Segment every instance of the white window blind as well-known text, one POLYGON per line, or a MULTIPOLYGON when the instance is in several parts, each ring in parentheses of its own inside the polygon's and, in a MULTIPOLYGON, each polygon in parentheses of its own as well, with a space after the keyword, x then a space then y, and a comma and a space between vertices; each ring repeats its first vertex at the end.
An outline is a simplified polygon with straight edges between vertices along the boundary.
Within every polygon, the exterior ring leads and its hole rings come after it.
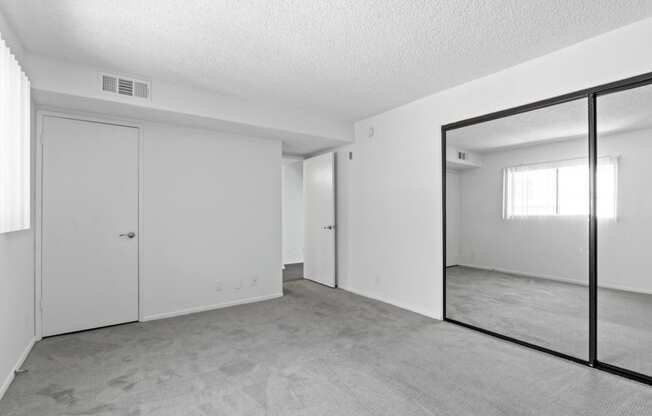
POLYGON ((0 36, 0 233, 22 230, 30 228, 30 82, 13 55, 2 38, 0 36))
MULTIPOLYGON (((589 212, 589 168, 587 159, 577 159, 504 168, 503 173, 503 217, 507 219, 518 217, 547 216, 587 216, 589 212)), ((611 157, 603 157, 598 159, 597 173, 597 214, 599 218, 616 218, 617 184, 617 158, 611 157)))

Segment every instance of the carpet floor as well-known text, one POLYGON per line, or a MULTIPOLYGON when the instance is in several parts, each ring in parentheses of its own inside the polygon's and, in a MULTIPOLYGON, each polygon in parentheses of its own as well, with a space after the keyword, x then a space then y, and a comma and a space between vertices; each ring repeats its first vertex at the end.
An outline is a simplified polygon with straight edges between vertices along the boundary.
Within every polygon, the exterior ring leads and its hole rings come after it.
POLYGON ((277 299, 156 321, 130 324, 45 339, 35 345, 24 366, 30 371, 17 377, 0 404, 1 416, 80 415, 159 415, 389 415, 484 415, 652 415, 652 389, 644 385, 509 343, 454 325, 432 319, 334 288, 330 289, 303 279, 285 284, 285 296, 277 299))
POLYGON ((303 279, 303 263, 294 263, 290 264, 286 264, 283 270, 283 281, 286 282, 294 280, 303 279))
MULTIPOLYGON (((588 359, 588 286, 461 266, 447 268, 447 316, 452 319, 496 332, 583 359, 588 359)), ((652 295, 602 288, 598 290, 598 360, 645 374, 652 375, 652 295)))

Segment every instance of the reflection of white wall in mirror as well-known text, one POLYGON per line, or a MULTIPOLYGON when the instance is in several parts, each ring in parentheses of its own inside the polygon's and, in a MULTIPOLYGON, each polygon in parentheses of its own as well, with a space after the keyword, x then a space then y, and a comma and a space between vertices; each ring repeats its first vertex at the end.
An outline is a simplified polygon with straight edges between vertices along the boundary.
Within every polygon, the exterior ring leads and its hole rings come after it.
MULTIPOLYGON (((587 140, 569 140, 565 141, 484 154, 482 168, 458 171, 460 192, 459 264, 509 271, 535 276, 588 284, 588 222, 586 215, 557 215, 515 218, 508 221, 503 220, 503 171, 505 167, 541 163, 553 160, 587 158, 587 140)), ((652 242, 652 193, 641 191, 648 188, 649 168, 652 157, 652 129, 599 137, 598 150, 601 161, 615 160, 606 157, 618 155, 617 164, 604 164, 605 169, 618 169, 610 173, 604 170, 599 177, 598 190, 603 189, 602 194, 613 193, 617 202, 617 220, 599 219, 599 242, 598 246, 599 282, 601 286, 652 293, 652 280, 646 277, 652 268, 652 258, 648 252, 652 242), (599 178, 612 178, 606 183, 599 178)), ((587 208, 571 202, 564 208, 569 213, 587 208)))
POLYGON ((4 41, 0 37, 0 233, 29 229, 30 225, 30 93, 30 82, 4 41))
POLYGON ((453 170, 447 170, 446 175, 446 266, 458 265, 459 242, 460 224, 460 204, 459 175, 457 171, 453 170))
POLYGON ((283 241, 283 264, 299 263, 303 261, 304 216, 303 207, 303 161, 294 159, 284 159, 282 168, 283 172, 283 197, 282 201, 283 241))

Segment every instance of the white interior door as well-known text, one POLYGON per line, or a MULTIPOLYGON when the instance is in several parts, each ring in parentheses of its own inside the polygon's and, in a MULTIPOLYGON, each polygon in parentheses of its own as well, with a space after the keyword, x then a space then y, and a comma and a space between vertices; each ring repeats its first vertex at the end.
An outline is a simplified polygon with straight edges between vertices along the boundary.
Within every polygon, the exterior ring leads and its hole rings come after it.
POLYGON ((305 238, 304 245, 304 277, 325 285, 336 287, 335 247, 335 198, 334 153, 327 153, 322 155, 304 160, 303 168, 304 180, 304 193, 305 221, 304 234, 305 238))
POLYGON ((42 280, 43 336, 52 335, 138 320, 138 169, 138 132, 136 128, 47 116, 43 120, 42 138, 43 146, 42 249, 42 280))

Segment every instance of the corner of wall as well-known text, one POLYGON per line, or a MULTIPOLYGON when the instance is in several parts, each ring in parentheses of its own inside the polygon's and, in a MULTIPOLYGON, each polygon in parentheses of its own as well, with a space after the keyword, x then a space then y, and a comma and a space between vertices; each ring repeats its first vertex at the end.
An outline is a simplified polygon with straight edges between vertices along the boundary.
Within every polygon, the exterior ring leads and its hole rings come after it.
POLYGON ((16 376, 16 371, 20 369, 27 358, 37 340, 37 337, 32 338, 18 358, 15 364, 9 373, 8 373, 3 382, 0 386, 0 401, 2 399, 12 383, 16 376))

